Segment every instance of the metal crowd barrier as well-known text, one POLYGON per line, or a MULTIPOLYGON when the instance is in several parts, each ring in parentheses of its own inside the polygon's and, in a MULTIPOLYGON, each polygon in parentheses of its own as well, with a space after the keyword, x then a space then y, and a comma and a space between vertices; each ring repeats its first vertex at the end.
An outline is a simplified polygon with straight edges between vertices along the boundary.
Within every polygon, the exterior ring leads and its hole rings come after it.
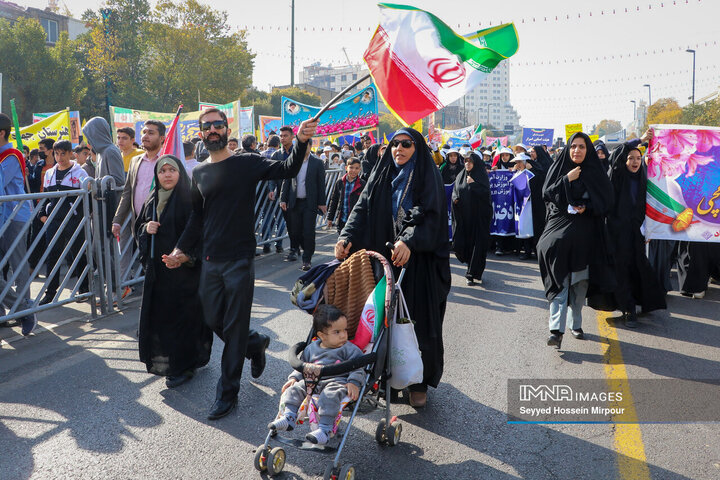
MULTIPOLYGON (((98 180, 86 179, 78 190, 7 196, 0 196, 0 207, 9 202, 32 201, 31 220, 22 224, 22 229, 12 239, 4 237, 20 210, 20 202, 0 227, 0 276, 14 253, 22 252, 22 245, 28 245, 16 272, 11 269, 4 286, 0 280, 0 302, 5 308, 0 307, 0 323, 47 310, 73 302, 89 301, 92 318, 97 317, 99 307, 101 315, 123 308, 123 293, 127 287, 141 288, 145 277, 132 233, 132 215, 125 219, 118 238, 111 234, 112 221, 122 190, 110 176, 98 180), (30 243, 26 240, 42 204, 49 199, 59 199, 55 208, 30 243), (16 287, 19 279, 23 278, 23 268, 29 268, 29 260, 36 248, 40 254, 43 239, 49 240, 35 267, 29 270, 28 281, 16 287), (59 286, 52 302, 40 306, 39 302, 45 295, 51 276, 59 274, 59 286), (58 259, 42 283, 40 277, 53 248, 61 249, 58 259), (73 202, 69 213, 62 219, 56 218, 64 202, 73 202), (84 256, 86 265, 73 282, 75 271, 84 256), (17 293, 17 299, 10 303, 7 297, 11 289, 17 293), (89 293, 80 291, 84 279, 88 280, 89 293), (82 241, 76 256, 72 255, 73 246, 82 241), (60 222, 56 231, 51 231, 51 225, 56 225, 60 222)), ((271 201, 268 197, 268 182, 261 182, 256 189, 255 230, 257 244, 261 246, 288 238, 285 222, 277 197, 271 201)), ((327 205, 335 183, 345 172, 341 170, 326 170, 325 192, 327 205)), ((317 219, 317 229, 326 225, 326 214, 317 219)))

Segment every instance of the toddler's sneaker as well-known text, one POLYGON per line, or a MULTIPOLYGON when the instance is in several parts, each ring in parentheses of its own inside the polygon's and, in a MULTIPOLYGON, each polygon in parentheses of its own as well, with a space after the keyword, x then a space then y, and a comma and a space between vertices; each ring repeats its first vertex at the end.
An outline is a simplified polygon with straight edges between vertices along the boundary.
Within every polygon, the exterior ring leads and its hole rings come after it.
POLYGON ((268 424, 268 429, 278 431, 293 431, 295 421, 287 416, 283 416, 279 418, 268 424))
POLYGON ((320 445, 324 445, 328 443, 329 439, 329 433, 321 428, 319 428, 311 432, 306 435, 306 439, 310 442, 314 444, 320 445))

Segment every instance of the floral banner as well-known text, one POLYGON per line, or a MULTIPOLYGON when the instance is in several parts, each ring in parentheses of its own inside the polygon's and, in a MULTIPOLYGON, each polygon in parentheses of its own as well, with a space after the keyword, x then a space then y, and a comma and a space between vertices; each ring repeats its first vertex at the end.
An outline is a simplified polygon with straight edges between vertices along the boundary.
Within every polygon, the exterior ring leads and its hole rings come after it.
MULTIPOLYGON (((332 106, 320 116, 316 136, 322 136, 334 135, 377 127, 379 122, 377 96, 375 85, 371 83, 368 87, 346 99, 332 106)), ((321 107, 309 106, 286 97, 282 97, 282 124, 292 126, 295 133, 302 121, 312 118, 320 111, 321 107)))
POLYGON ((649 146, 647 160, 648 182, 647 188, 645 232, 648 239, 661 239, 708 242, 720 242, 720 128, 676 125, 652 125, 654 136, 649 146))

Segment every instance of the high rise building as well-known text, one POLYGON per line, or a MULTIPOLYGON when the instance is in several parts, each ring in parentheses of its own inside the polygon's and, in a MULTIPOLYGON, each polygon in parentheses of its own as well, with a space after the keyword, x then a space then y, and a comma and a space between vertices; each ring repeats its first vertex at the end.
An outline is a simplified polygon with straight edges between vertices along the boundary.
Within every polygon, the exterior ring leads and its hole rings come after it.
POLYGON ((473 124, 492 125, 495 130, 504 130, 508 135, 520 133, 519 115, 510 103, 509 92, 509 61, 503 61, 487 77, 483 83, 444 109, 440 110, 435 116, 437 123, 442 120, 443 110, 447 110, 445 117, 446 128, 453 127, 462 127, 473 124), (450 119, 454 120, 451 124, 450 119))

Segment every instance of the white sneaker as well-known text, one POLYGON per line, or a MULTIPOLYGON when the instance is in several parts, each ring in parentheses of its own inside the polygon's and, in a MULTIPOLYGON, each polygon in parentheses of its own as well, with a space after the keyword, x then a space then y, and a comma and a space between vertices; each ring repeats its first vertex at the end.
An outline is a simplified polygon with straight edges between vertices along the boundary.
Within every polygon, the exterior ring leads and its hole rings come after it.
POLYGON ((328 443, 329 439, 328 433, 326 433, 323 429, 319 428, 307 434, 306 437, 307 440, 314 444, 320 445, 324 445, 328 443))
POLYGON ((696 299, 700 299, 704 298, 706 292, 704 291, 702 292, 692 294, 692 298, 696 299))
POLYGON ((268 424, 268 429, 278 431, 292 431, 294 428, 294 424, 295 422, 290 419, 286 415, 279 418, 268 424))

